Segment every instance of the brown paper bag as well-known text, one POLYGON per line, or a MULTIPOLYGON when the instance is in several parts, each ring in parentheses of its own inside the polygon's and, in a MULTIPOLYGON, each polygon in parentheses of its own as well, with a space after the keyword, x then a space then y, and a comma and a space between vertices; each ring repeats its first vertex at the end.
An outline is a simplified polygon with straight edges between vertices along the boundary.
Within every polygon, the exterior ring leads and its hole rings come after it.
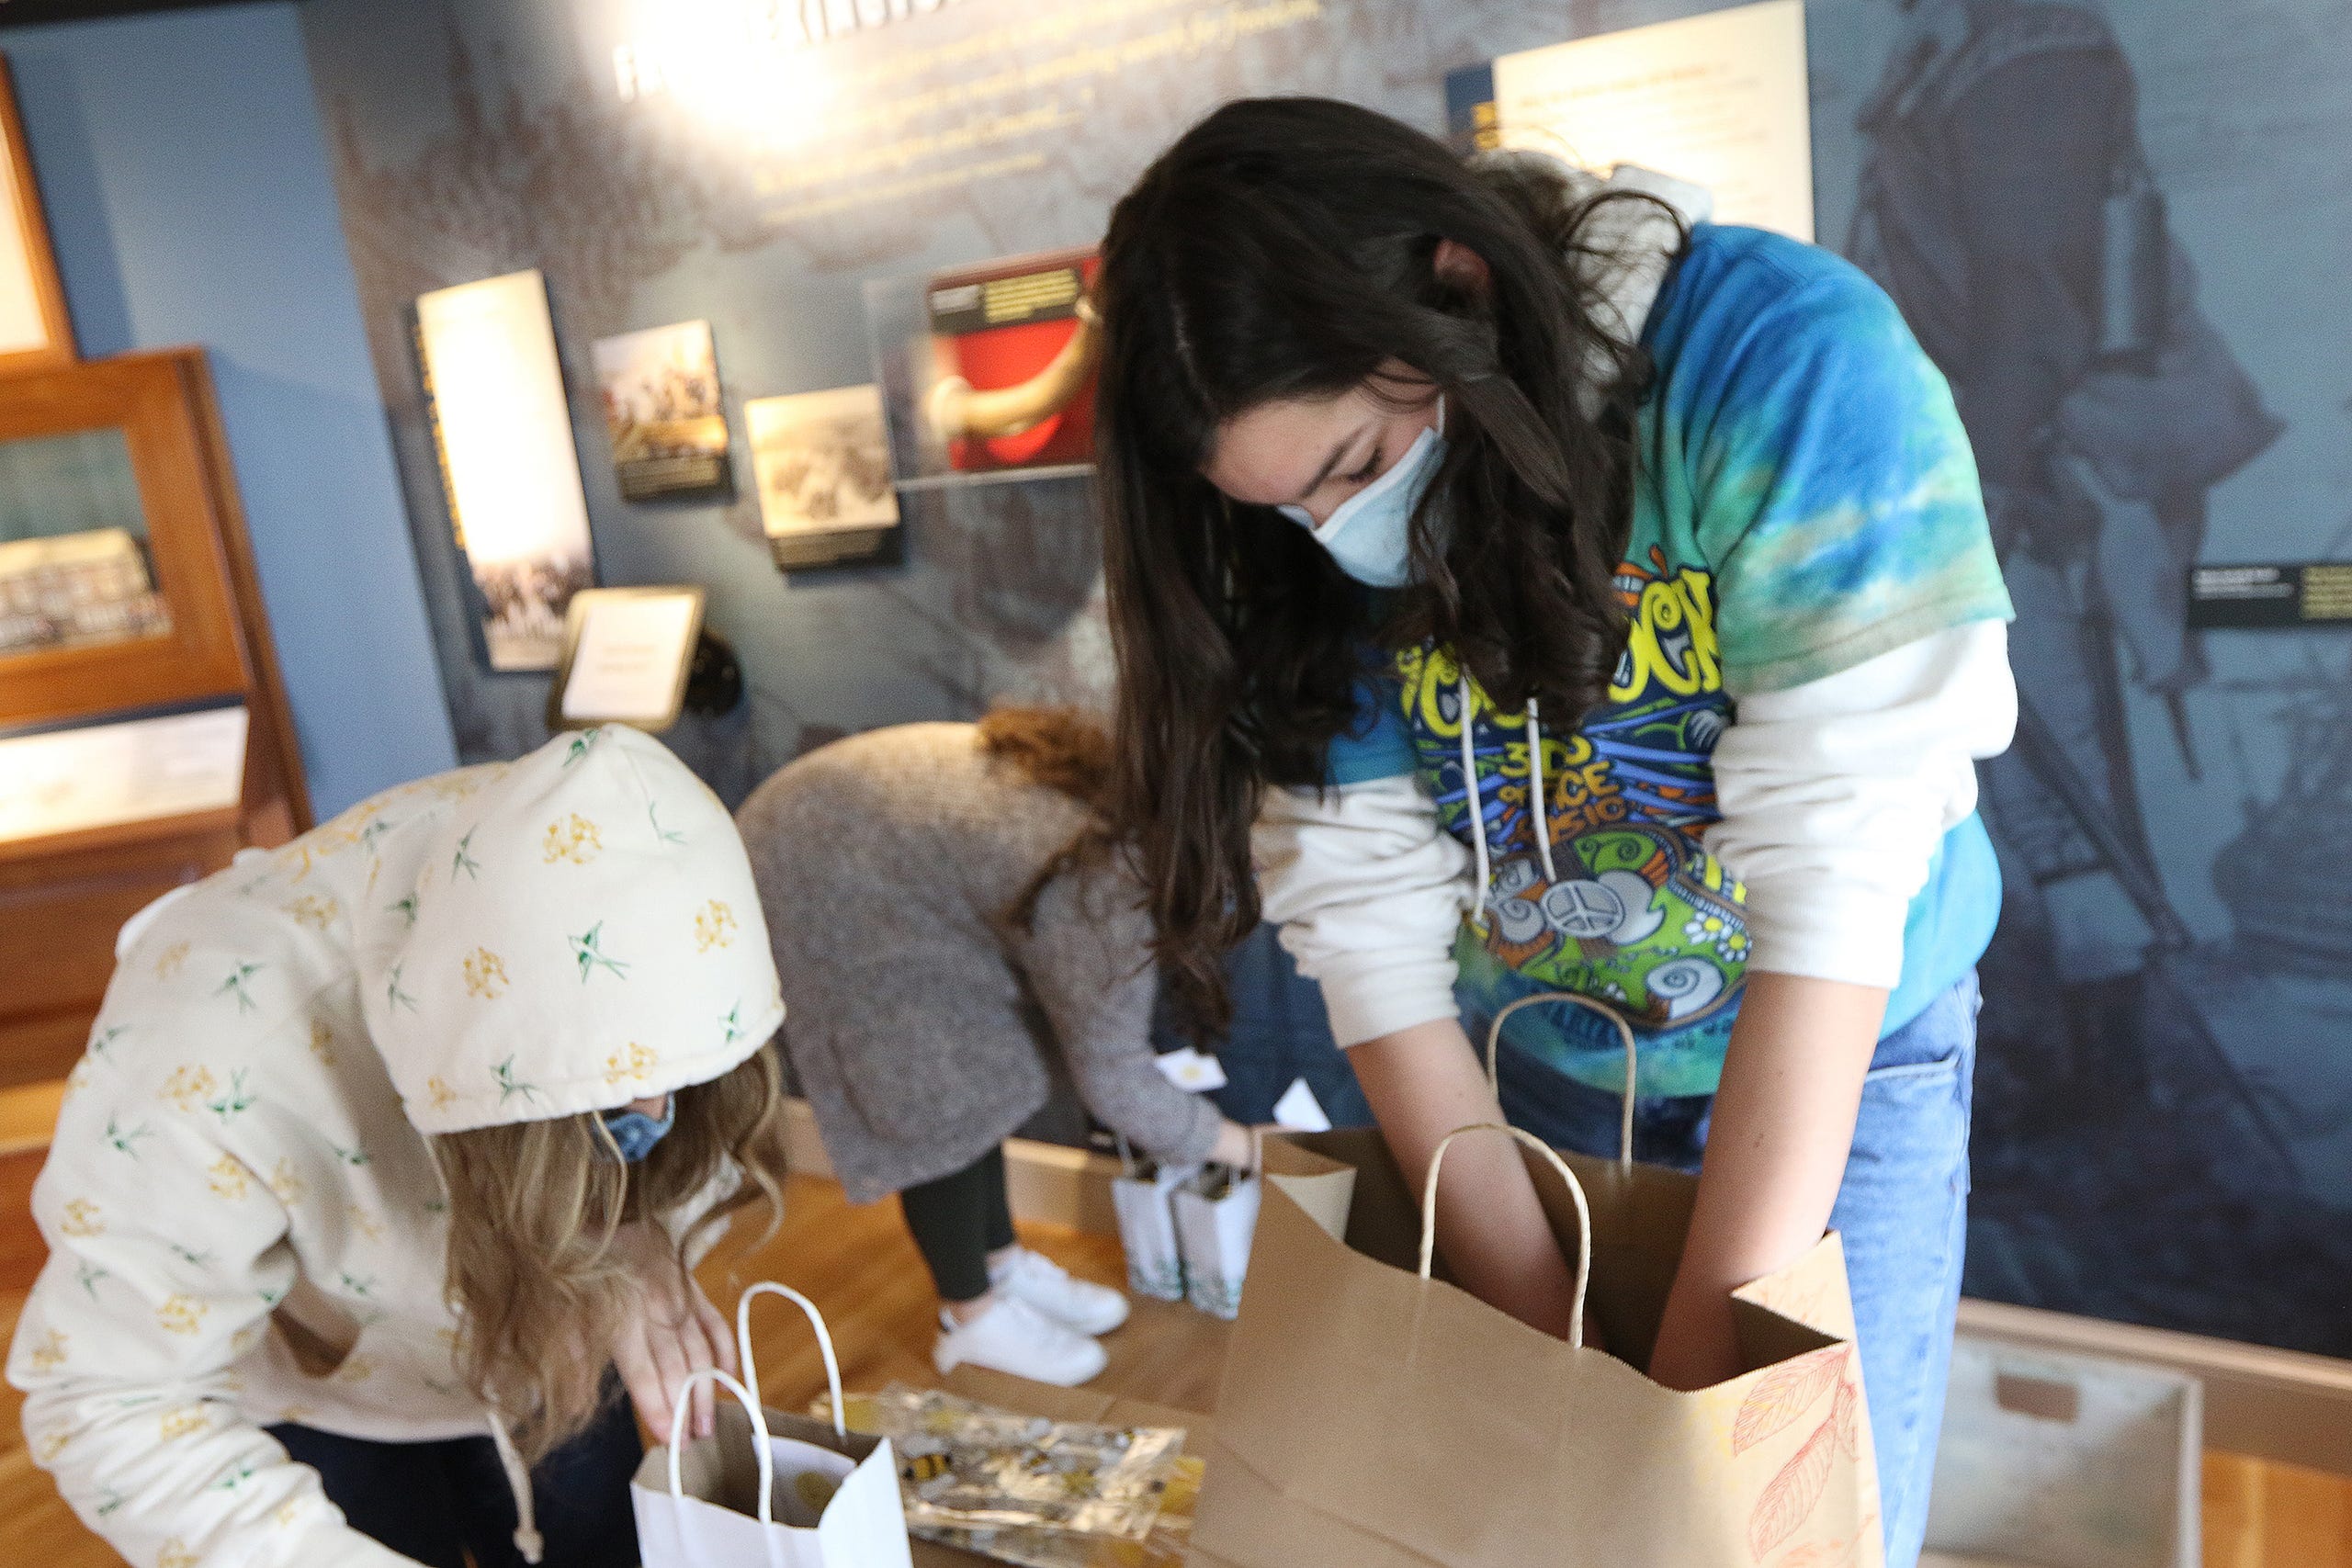
POLYGON ((1689 1226, 1696 1179, 1666 1169, 1537 1149, 1527 1156, 1563 1250, 1579 1268, 1586 1309, 1623 1359, 1552 1339, 1423 1270, 1422 1210, 1375 1131, 1269 1137, 1262 1209, 1210 1444, 1193 1562, 1216 1568, 1877 1568, 1883 1558, 1874 1465, 1840 1244, 1829 1234, 1792 1265, 1733 1293, 1745 1373, 1697 1393, 1668 1391, 1643 1374, 1689 1226))

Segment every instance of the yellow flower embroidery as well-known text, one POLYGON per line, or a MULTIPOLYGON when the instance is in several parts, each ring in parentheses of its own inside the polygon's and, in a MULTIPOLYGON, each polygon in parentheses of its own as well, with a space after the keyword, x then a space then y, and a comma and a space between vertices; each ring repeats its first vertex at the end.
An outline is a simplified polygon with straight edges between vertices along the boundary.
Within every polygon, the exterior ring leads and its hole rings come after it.
POLYGON ((77 1062, 67 1075, 63 1094, 60 1101, 85 1089, 95 1075, 91 1061, 85 1057, 77 1062))
POLYGON ((195 1568, 199 1561, 198 1556, 175 1537, 167 1540, 158 1551, 155 1568, 195 1568))
POLYGON ((354 1228, 368 1240, 373 1242, 381 1240, 384 1234, 382 1227, 375 1221, 356 1203, 346 1205, 345 1214, 354 1228))
POLYGON ((728 904, 713 899, 695 917, 695 931, 698 952, 707 952, 715 946, 723 948, 730 945, 737 930, 737 923, 728 904))
POLYGON ((290 1207, 300 1202, 305 1191, 305 1186, 289 1158, 282 1157, 277 1162, 269 1181, 270 1190, 282 1204, 290 1207))
POLYGON ((280 1420, 287 1423, 304 1424, 310 1416, 314 1413, 313 1409, 306 1404, 296 1404, 288 1405, 280 1412, 280 1420))
POLYGON ((192 1114, 200 1110, 217 1090, 217 1082, 207 1068, 182 1066, 175 1070, 159 1091, 158 1098, 173 1104, 183 1112, 192 1114))
POLYGON ((249 1325, 237 1331, 232 1337, 229 1346, 232 1357, 242 1357, 253 1348, 259 1339, 259 1328, 249 1325))
POLYGON ((332 1029, 323 1020, 314 1019, 311 1021, 309 1044, 311 1052, 322 1064, 332 1065, 334 1059, 332 1029))
POLYGON ((154 973, 158 979, 169 978, 176 976, 181 972, 191 945, 186 939, 173 943, 159 955, 154 966, 154 973))
POLYGON ((469 995, 493 1000, 503 993, 509 983, 501 957, 486 949, 479 947, 462 962, 462 970, 469 995))
POLYGON ((288 845, 277 855, 274 863, 275 869, 295 868, 291 881, 298 885, 308 877, 311 870, 311 849, 308 840, 304 839, 288 845))
POLYGON ((209 1425, 208 1416, 202 1404, 188 1404, 167 1410, 161 1416, 159 1428, 162 1440, 168 1441, 207 1431, 209 1425))
POLYGON ((224 1154, 208 1168, 209 1186, 214 1194, 227 1200, 241 1201, 248 1195, 250 1190, 249 1172, 232 1156, 224 1154))
POLYGON ((290 1528, 300 1515, 300 1500, 292 1500, 283 1505, 271 1514, 273 1525, 281 1529, 290 1528))
POLYGON ((437 1111, 446 1109, 457 1100, 456 1092, 440 1077, 435 1076, 428 1078, 426 1086, 430 1098, 432 1108, 437 1111))
POLYGON ((339 902, 333 897, 311 895, 304 895, 285 907, 286 912, 292 916, 298 924, 309 925, 323 932, 339 913, 339 902))
POLYGON ((587 864, 602 848, 600 835, 594 823, 572 812, 565 820, 548 824, 543 843, 544 860, 549 865, 564 860, 576 864, 587 864))
POLYGON ((202 1317, 209 1309, 207 1304, 185 1293, 174 1293, 156 1308, 156 1316, 160 1326, 168 1333, 192 1337, 198 1332, 202 1317))
POLYGON ((63 1204, 59 1228, 62 1235, 73 1237, 85 1238, 98 1236, 104 1230, 98 1204, 85 1199, 75 1199, 63 1204))
POLYGON ((639 1043, 631 1043, 622 1050, 608 1055, 605 1077, 607 1085, 616 1087, 625 1082, 648 1077, 660 1059, 658 1051, 639 1043))
POLYGON ((367 1382, 376 1370, 373 1362, 364 1356, 354 1354, 345 1359, 332 1375, 334 1381, 349 1383, 367 1382))
POLYGON ((50 1329, 31 1344, 27 1352, 28 1364, 36 1374, 44 1374, 53 1371, 62 1365, 67 1358, 67 1337, 60 1331, 50 1329))
POLYGON ((44 1435, 38 1442, 36 1452, 39 1462, 44 1465, 53 1464, 72 1441, 72 1432, 65 1430, 56 1430, 44 1435))

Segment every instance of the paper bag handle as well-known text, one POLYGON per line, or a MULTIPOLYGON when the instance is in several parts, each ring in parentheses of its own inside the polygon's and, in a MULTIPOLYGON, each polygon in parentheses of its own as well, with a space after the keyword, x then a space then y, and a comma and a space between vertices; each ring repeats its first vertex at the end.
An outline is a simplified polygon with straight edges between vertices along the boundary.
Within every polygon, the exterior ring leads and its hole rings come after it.
POLYGON ((1565 1181, 1577 1211, 1578 1224, 1573 1303, 1567 1342, 1576 1349, 1583 1347, 1583 1322, 1590 1269, 1590 1215, 1586 1195, 1575 1174, 1552 1148, 1524 1130, 1498 1123, 1476 1123, 1457 1129, 1442 1139, 1432 1153, 1424 1186, 1419 1272, 1423 1281, 1430 1279, 1434 1261, 1436 1211, 1440 1171, 1450 1145, 1465 1134, 1488 1132, 1504 1134, 1543 1155, 1565 1181))
POLYGON ((692 1393, 698 1384, 708 1381, 726 1389, 745 1407, 754 1436, 754 1449, 759 1473, 757 1517, 762 1526, 773 1526, 774 1461, 770 1437, 757 1396, 722 1369, 711 1367, 692 1371, 676 1391, 668 1441, 668 1470, 670 1492, 673 1501, 683 1500, 683 1480, 680 1451, 692 1393))
POLYGON ((1620 1145, 1617 1159, 1621 1168, 1629 1168, 1633 1163, 1634 1107, 1637 1083, 1638 1051, 1635 1035, 1625 1019, 1614 1010, 1592 998, 1572 992, 1554 991, 1535 994, 1511 1001, 1496 1014, 1488 1031, 1486 1048, 1486 1073, 1490 1087, 1498 1087, 1498 1047, 1504 1021, 1522 1008, 1554 1001, 1572 1004, 1602 1016, 1613 1025, 1621 1037, 1625 1054, 1625 1077, 1621 1098, 1620 1145))
POLYGON ((813 1327, 827 1375, 833 1425, 837 1437, 847 1438, 842 1382, 837 1355, 825 1321, 814 1304, 798 1291, 774 1281, 762 1281, 748 1287, 740 1297, 737 1316, 737 1339, 740 1362, 751 1399, 756 1404, 760 1400, 759 1382, 750 1334, 751 1307, 755 1298, 764 1293, 783 1296, 799 1306, 813 1327))

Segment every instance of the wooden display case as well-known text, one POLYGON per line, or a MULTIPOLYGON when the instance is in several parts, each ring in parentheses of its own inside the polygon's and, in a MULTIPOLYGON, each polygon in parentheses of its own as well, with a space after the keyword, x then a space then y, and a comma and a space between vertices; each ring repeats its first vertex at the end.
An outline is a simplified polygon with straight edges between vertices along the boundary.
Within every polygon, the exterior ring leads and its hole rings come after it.
POLYGON ((222 867, 242 846, 279 844, 311 825, 307 793, 203 353, 181 349, 0 376, 0 1087, 57 1077, 78 1057, 113 965, 113 941, 123 920, 155 896, 222 867), (86 754, 117 770, 140 755, 128 738, 154 733, 157 716, 228 714, 243 712, 243 758, 231 754, 200 797, 130 778, 59 778, 52 800, 28 780, 29 745, 55 769, 86 754))

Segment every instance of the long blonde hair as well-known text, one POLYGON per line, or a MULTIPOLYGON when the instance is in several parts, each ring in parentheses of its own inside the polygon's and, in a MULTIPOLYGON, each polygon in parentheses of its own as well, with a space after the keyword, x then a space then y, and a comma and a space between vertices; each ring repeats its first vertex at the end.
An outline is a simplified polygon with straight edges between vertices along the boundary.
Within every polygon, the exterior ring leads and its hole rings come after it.
POLYGON ((534 1463, 592 1422, 604 1400, 604 1376, 616 1332, 638 1305, 641 1285, 614 1253, 620 1225, 672 1217, 733 1166, 743 1178, 676 1243, 671 1260, 683 1276, 689 1247, 739 1209, 764 1197, 771 1236, 781 1221, 785 1164, 782 1075, 772 1049, 764 1048, 719 1078, 676 1091, 674 1125, 640 1164, 622 1165, 604 1145, 611 1137, 593 1113, 485 1128, 437 1137, 433 1143, 450 1201, 445 1291, 460 1318, 458 1366, 470 1389, 502 1415, 526 1461, 534 1463))

